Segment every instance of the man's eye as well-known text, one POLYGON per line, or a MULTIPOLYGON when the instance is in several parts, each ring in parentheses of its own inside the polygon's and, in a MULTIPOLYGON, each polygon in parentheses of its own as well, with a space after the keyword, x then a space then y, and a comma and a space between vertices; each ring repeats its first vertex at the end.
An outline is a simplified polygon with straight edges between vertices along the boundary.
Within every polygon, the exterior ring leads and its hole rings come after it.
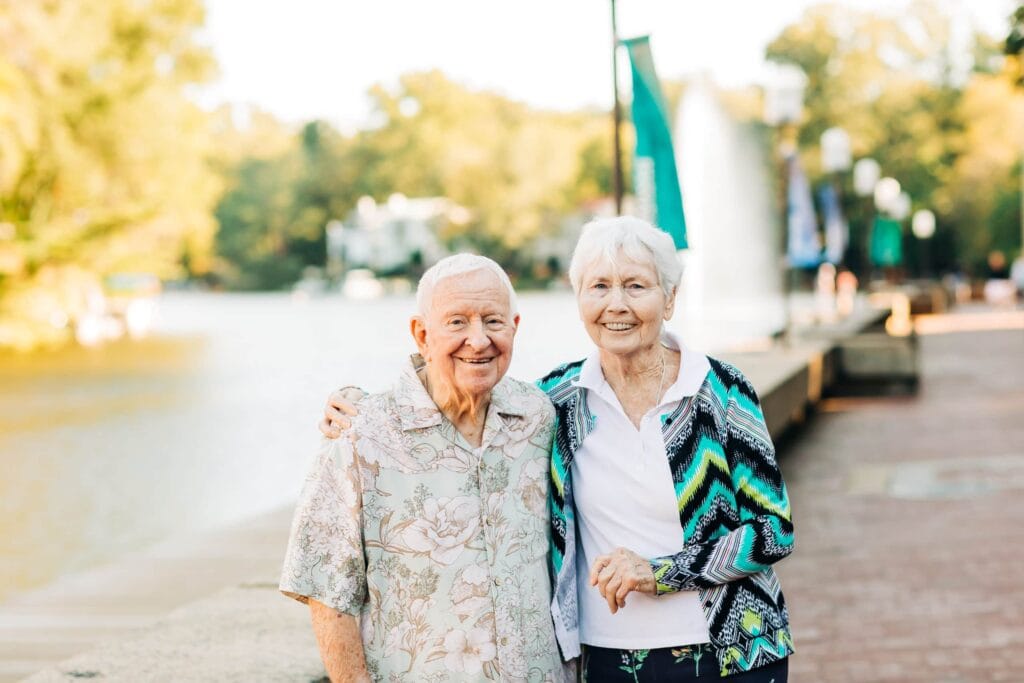
POLYGON ((497 318, 493 318, 486 321, 486 325, 487 324, 491 326, 498 326, 503 324, 503 320, 497 318))
POLYGON ((460 326, 466 323, 465 322, 465 321, 460 319, 457 319, 449 321, 449 325, 454 326, 460 326))

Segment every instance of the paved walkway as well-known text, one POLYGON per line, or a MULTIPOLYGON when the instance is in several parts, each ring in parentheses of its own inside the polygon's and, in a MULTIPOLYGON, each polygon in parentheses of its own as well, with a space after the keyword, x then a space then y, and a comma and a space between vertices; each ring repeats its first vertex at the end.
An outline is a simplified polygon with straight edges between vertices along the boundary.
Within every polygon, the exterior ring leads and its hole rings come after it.
POLYGON ((785 446, 781 464, 791 492, 797 532, 796 553, 780 565, 779 574, 790 607, 797 650, 791 669, 794 683, 827 683, 1024 681, 1024 432, 1024 311, 959 315, 924 320, 919 329, 944 332, 921 336, 922 390, 916 399, 830 400, 820 406, 819 414, 785 446), (990 328, 986 331, 956 331, 973 327, 990 328))

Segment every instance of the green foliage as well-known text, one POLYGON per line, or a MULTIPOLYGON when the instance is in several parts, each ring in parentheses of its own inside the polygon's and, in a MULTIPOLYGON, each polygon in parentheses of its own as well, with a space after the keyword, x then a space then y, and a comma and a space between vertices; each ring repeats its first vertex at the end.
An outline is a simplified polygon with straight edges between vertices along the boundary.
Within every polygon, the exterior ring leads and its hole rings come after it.
MULTIPOLYGON (((805 117, 798 140, 808 173, 820 177, 820 134, 830 126, 840 126, 850 134, 855 158, 872 156, 880 163, 884 175, 895 177, 912 197, 914 208, 929 208, 937 214, 938 229, 932 258, 947 265, 977 263, 991 248, 1014 249, 1016 241, 1005 223, 1012 219, 1012 211, 993 213, 998 198, 1013 191, 1014 168, 1024 143, 1019 127, 1007 127, 1005 122, 1023 120, 1021 97, 1012 93, 1005 80, 993 72, 991 40, 976 36, 976 68, 964 76, 954 71, 949 51, 950 22, 933 3, 914 3, 907 13, 896 16, 880 16, 834 5, 812 7, 799 22, 786 28, 767 48, 768 59, 797 64, 809 75, 805 99, 805 117)), ((854 247, 863 248, 864 229, 870 218, 864 206, 850 200, 852 187, 846 186, 854 247)))
POLYGON ((441 236, 454 248, 483 250, 515 271, 527 269, 519 250, 536 238, 555 230, 566 213, 611 191, 611 128, 606 113, 555 113, 535 110, 496 94, 470 90, 434 72, 406 74, 392 91, 379 85, 371 89, 375 125, 346 139, 322 121, 307 125, 289 144, 287 150, 256 163, 243 158, 224 165, 230 189, 217 208, 217 252, 222 260, 221 274, 229 286, 246 288, 277 288, 295 281, 304 266, 322 266, 324 261, 324 227, 329 220, 346 218, 360 196, 368 195, 380 201, 397 192, 413 197, 443 196, 470 210, 469 222, 446 225, 441 236))
POLYGON ((1004 44, 1004 52, 1014 60, 1016 65, 1016 72, 1015 81, 1018 86, 1024 87, 1024 2, 1016 8, 1010 19, 1011 25, 1004 44))
POLYGON ((102 275, 125 270, 147 270, 165 277, 179 275, 182 255, 187 254, 190 267, 200 272, 208 267, 209 248, 215 225, 209 212, 219 189, 203 158, 208 145, 206 116, 185 98, 185 88, 208 77, 213 65, 208 53, 194 41, 204 17, 201 0, 125 0, 46 2, 0 1, 0 226, 0 345, 30 346, 41 338, 58 338, 67 332, 49 325, 55 315, 74 318, 85 310, 84 296, 73 293, 97 284, 102 275))
POLYGON ((378 192, 400 192, 412 196, 444 195, 473 211, 473 218, 466 226, 453 227, 445 237, 454 242, 480 248, 496 248, 507 253, 554 228, 558 217, 579 202, 607 189, 609 177, 610 148, 607 119, 605 114, 567 114, 538 111, 493 93, 472 91, 450 81, 435 71, 405 75, 394 93, 378 86, 371 93, 382 126, 363 134, 357 142, 375 162, 368 171, 378 192), (602 160, 602 142, 609 151, 602 160))

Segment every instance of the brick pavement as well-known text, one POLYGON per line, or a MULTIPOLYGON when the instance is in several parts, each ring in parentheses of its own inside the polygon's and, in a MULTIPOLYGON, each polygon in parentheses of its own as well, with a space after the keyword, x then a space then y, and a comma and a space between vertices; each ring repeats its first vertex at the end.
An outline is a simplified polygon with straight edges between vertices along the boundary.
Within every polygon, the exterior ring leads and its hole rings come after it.
POLYGON ((797 651, 791 662, 791 680, 795 683, 830 683, 1024 681, 1024 490, 1024 328, 1012 330, 929 335, 921 338, 922 388, 917 398, 827 399, 804 429, 780 447, 781 465, 791 494, 796 526, 796 552, 778 567, 789 605, 797 651))

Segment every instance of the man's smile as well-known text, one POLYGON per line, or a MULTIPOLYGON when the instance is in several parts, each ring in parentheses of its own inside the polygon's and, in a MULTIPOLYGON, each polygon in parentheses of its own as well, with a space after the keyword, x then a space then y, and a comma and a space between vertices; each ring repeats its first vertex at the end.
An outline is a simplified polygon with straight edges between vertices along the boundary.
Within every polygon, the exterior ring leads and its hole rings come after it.
POLYGON ((494 355, 489 357, 479 358, 470 358, 456 357, 456 359, 462 362, 475 365, 484 365, 494 360, 494 355))

